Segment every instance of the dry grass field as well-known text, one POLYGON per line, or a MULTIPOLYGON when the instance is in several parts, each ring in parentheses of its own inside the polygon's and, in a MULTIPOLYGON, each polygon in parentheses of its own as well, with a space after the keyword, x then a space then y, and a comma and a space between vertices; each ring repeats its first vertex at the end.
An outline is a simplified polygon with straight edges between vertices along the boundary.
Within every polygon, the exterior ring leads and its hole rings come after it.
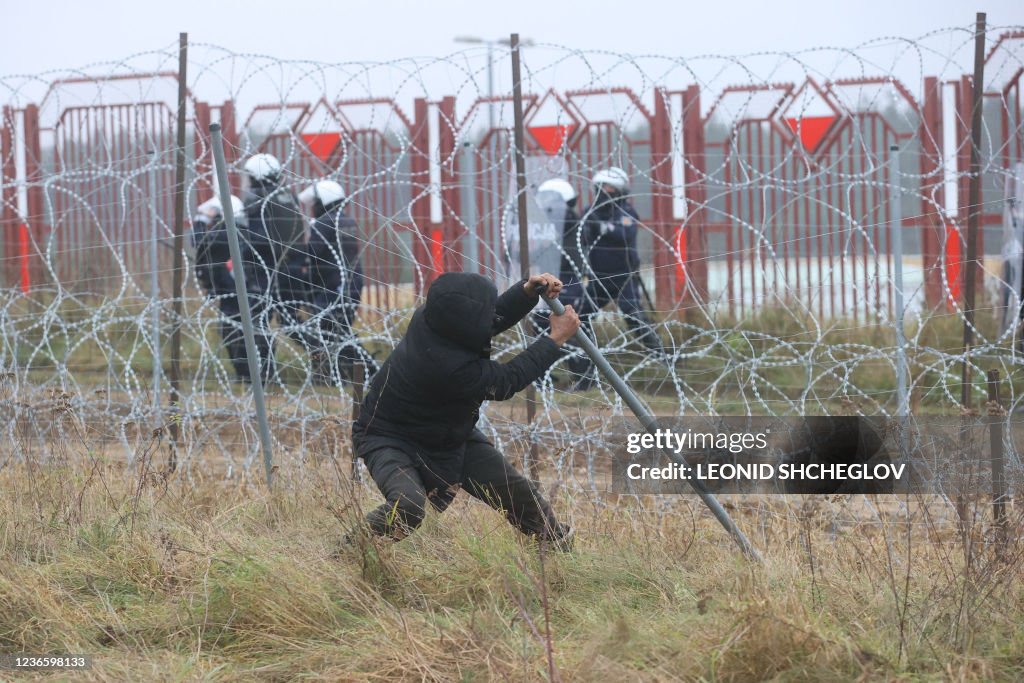
POLYGON ((0 680, 169 681, 533 681, 1012 681, 1024 679, 1024 589, 1018 515, 1008 544, 995 544, 981 506, 975 522, 959 527, 937 517, 928 501, 876 501, 873 515, 837 524, 825 500, 733 499, 726 503, 766 557, 761 566, 745 561, 695 497, 620 499, 552 491, 557 508, 579 528, 575 552, 554 555, 517 536, 500 515, 462 495, 445 515, 430 515, 422 529, 403 542, 362 542, 332 558, 344 530, 378 497, 350 480, 347 459, 281 463, 274 492, 254 479, 167 475, 156 450, 141 453, 134 466, 87 457, 53 459, 45 465, 10 462, 0 470, 0 653, 89 654, 93 664, 86 672, 0 672, 0 680))
MULTIPOLYGON (((196 413, 186 429, 196 448, 176 472, 166 472, 166 451, 148 439, 152 426, 127 409, 149 398, 103 389, 111 368, 104 355, 82 346, 71 360, 79 386, 66 393, 41 383, 54 374, 46 364, 29 373, 40 389, 0 385, 0 408, 19 415, 0 450, 0 654, 84 654, 94 660, 86 672, 0 671, 0 680, 162 681, 336 680, 341 681, 1024 681, 1024 595, 1020 505, 1012 509, 1007 539, 997 543, 986 499, 978 498, 959 525, 950 505, 933 499, 726 497, 726 506, 764 555, 764 564, 747 563, 695 496, 623 498, 593 492, 585 480, 554 482, 574 475, 585 455, 569 452, 565 470, 539 472, 559 512, 578 527, 578 543, 572 554, 546 554, 510 529, 501 515, 462 496, 445 515, 431 514, 419 532, 399 543, 365 542, 339 550, 342 534, 380 499, 374 490, 349 479, 347 407, 336 391, 307 388, 295 396, 278 388, 269 393, 278 464, 276 487, 268 492, 257 463, 245 471, 242 462, 253 446, 241 423, 241 387, 194 383, 206 413, 196 413)), ((743 396, 754 376, 740 369, 720 383, 731 356, 784 360, 758 370, 757 382, 770 382, 787 401, 797 401, 808 389, 801 353, 837 373, 820 377, 808 406, 835 415, 892 408, 894 380, 888 361, 866 353, 890 345, 891 329, 842 326, 824 332, 779 317, 732 322, 711 332, 694 331, 686 347, 697 354, 680 365, 686 396, 703 398, 720 414, 743 414, 758 407, 743 396), (863 390, 851 400, 847 384, 863 390)), ((959 367, 935 358, 956 351, 957 320, 935 320, 913 334, 919 345, 911 357, 915 414, 951 414, 947 397, 959 367)), ((607 399, 596 391, 557 396, 560 427, 581 430, 611 414, 607 399)), ((645 374, 631 378, 658 414, 678 413, 677 388, 654 392, 645 374)), ((506 427, 525 424, 526 404, 521 397, 487 413, 506 427)), ((1004 373, 1004 396, 1019 396, 1021 377, 1004 373)), ((132 357, 132 372, 147 377, 145 354, 132 357)), ((550 448, 541 450, 542 463, 557 453, 550 448)), ((630 355, 613 360, 627 370, 630 355)))

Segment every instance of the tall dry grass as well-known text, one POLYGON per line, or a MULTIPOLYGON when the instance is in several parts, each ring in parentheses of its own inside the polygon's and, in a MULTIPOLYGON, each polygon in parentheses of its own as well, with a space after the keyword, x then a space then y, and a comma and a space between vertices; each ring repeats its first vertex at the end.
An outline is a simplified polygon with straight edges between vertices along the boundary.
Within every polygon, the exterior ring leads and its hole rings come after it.
POLYGON ((45 465, 10 462, 0 470, 0 652, 75 653, 93 656, 93 667, 84 673, 34 673, 26 678, 97 681, 242 681, 259 680, 424 681, 795 681, 900 680, 1012 681, 1024 679, 1024 599, 1021 577, 1021 543, 993 544, 981 509, 967 533, 937 518, 929 501, 909 501, 908 512, 885 500, 864 508, 872 513, 838 522, 828 500, 732 499, 728 506, 766 555, 764 565, 747 564, 695 499, 600 499, 561 491, 554 496, 558 510, 578 527, 579 541, 573 554, 544 554, 509 528, 503 517, 463 496, 445 515, 431 515, 418 533, 399 543, 365 541, 331 559, 343 532, 377 499, 371 490, 351 483, 346 461, 283 459, 273 495, 259 481, 193 473, 189 481, 159 471, 162 456, 150 448, 130 467, 92 457, 52 459, 45 465))

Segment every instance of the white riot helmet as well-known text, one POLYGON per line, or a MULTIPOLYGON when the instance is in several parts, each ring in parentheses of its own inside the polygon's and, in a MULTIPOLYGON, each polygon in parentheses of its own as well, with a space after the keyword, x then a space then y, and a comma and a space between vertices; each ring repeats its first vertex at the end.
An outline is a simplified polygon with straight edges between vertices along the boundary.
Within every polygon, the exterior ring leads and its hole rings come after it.
POLYGON ((575 190, 572 185, 565 180, 560 178, 552 178, 542 183, 537 189, 537 193, 550 192, 556 192, 562 196, 563 200, 567 203, 571 202, 576 199, 577 195, 575 190))
POLYGON ((260 153, 252 156, 244 163, 244 169, 251 179, 255 182, 262 182, 273 181, 280 177, 282 168, 280 163, 277 158, 270 154, 264 153, 260 153))
POLYGON ((625 194, 629 192, 629 176, 624 170, 618 167, 609 167, 609 168, 599 171, 592 177, 592 184, 597 187, 605 185, 609 186, 615 189, 620 193, 625 194))
POLYGON ((345 199, 345 192, 340 184, 331 180, 321 180, 311 185, 302 191, 299 195, 300 202, 307 205, 313 205, 315 200, 319 200, 322 206, 326 208, 345 199))
MULTIPOLYGON (((222 206, 219 194, 215 196, 199 205, 197 208, 198 216, 210 223, 220 220, 223 214, 222 206)), ((247 225, 247 219, 244 204, 240 198, 234 195, 231 195, 232 212, 237 225, 247 225)))

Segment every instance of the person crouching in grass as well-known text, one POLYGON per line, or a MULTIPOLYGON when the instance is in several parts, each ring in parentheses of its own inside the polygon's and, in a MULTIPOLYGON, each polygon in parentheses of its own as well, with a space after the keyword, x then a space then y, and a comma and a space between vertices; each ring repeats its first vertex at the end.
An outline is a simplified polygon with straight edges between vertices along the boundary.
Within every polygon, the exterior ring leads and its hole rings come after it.
POLYGON ((439 276, 429 289, 425 304, 416 310, 405 335, 372 380, 352 431, 355 456, 362 458, 386 502, 366 515, 366 526, 374 535, 403 539, 423 521, 428 501, 439 513, 449 506, 460 487, 476 498, 503 512, 516 529, 562 550, 571 548, 573 529, 557 520, 550 506, 534 485, 512 466, 476 426, 481 405, 485 400, 507 400, 539 378, 561 357, 560 347, 574 335, 581 322, 570 305, 562 316, 551 316, 551 330, 506 364, 490 360, 491 338, 514 326, 536 306, 541 290, 554 297, 563 289, 561 280, 546 273, 519 282, 499 296, 495 284, 479 274, 447 273, 439 276))

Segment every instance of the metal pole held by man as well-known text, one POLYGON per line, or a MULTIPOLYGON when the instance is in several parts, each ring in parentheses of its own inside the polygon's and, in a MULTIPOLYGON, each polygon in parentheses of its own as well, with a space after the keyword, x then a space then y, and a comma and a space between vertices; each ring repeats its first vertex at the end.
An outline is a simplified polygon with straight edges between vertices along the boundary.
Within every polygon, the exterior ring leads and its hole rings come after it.
POLYGON ((254 334, 252 315, 248 299, 241 251, 231 198, 231 193, 224 154, 221 127, 217 122, 210 125, 211 142, 216 170, 217 181, 232 262, 237 265, 234 269, 234 278, 241 316, 249 373, 251 380, 268 487, 272 486, 272 443, 268 422, 259 357, 254 334))

